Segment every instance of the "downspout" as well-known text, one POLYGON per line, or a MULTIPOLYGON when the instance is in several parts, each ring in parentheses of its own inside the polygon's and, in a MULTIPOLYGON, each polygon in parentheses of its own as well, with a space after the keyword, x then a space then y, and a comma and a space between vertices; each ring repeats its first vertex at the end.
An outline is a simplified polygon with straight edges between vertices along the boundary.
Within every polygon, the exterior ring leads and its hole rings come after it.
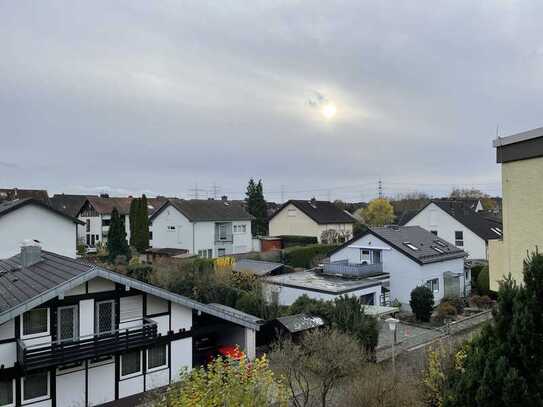
POLYGON ((192 223, 193 229, 192 227, 193 231, 193 255, 196 254, 195 251, 195 222, 192 223))

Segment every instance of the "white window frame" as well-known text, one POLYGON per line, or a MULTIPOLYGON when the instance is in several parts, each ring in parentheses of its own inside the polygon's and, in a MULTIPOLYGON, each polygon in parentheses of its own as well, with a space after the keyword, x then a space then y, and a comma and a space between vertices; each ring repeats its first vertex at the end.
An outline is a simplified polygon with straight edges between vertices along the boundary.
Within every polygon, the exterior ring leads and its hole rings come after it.
POLYGON ((432 290, 433 293, 439 293, 440 291, 440 282, 439 278, 431 278, 433 279, 426 280, 426 281, 425 285, 432 290), (434 281, 438 283, 436 283, 437 287, 437 291, 435 288, 434 290, 434 285, 433 283, 434 281))
POLYGON ((367 262, 367 264, 371 264, 372 262, 372 254, 370 249, 360 249, 360 262, 367 262), (367 251, 367 258, 365 258, 363 252, 364 252, 367 251))
POLYGON ((217 251, 217 257, 227 256, 226 255, 226 249, 224 248, 218 248, 217 251), (223 254, 221 256, 221 250, 223 254))
POLYGON ((102 301, 96 301, 95 304, 95 313, 94 317, 95 331, 94 333, 97 335, 106 335, 110 333, 115 332, 116 328, 116 312, 118 312, 116 309, 116 301, 114 300, 104 300, 102 301), (112 303, 112 330, 110 331, 99 332, 99 305, 103 303, 112 303))
POLYGON ((462 230, 455 230, 455 246, 460 247, 464 247, 464 241, 465 243, 464 235, 464 231, 462 230), (457 239, 456 236, 457 233, 462 233, 462 239, 457 239), (461 244, 458 244, 458 242, 461 242, 461 244))
MULTIPOLYGON (((140 358, 140 366, 138 371, 133 373, 128 374, 123 376, 122 372, 123 370, 123 361, 126 354, 121 354, 120 359, 120 367, 119 365, 120 373, 119 371, 120 376, 119 376, 121 380, 139 376, 143 374, 143 357, 142 352, 143 351, 139 350, 140 358)), ((132 351, 134 352, 127 352, 130 353, 134 353, 137 351, 132 351)))
POLYGON ((51 382, 50 373, 51 372, 47 371, 47 394, 43 396, 36 397, 31 399, 25 399, 24 396, 24 388, 26 377, 21 378, 21 397, 22 401, 24 404, 28 404, 36 402, 50 399, 51 395, 51 382))
MULTIPOLYGON (((164 344, 165 352, 165 364, 151 368, 147 368, 147 373, 165 369, 169 366, 168 355, 168 344, 164 344)), ((147 349, 145 353, 146 355, 146 366, 149 366, 149 350, 151 349, 147 349)))
POLYGON ((20 332, 21 339, 29 339, 42 337, 51 335, 50 330, 50 308, 40 307, 38 307, 31 310, 27 311, 28 312, 39 309, 46 309, 47 311, 47 330, 43 332, 33 334, 25 335, 24 334, 24 314, 21 315, 20 332))
POLYGON ((15 379, 11 379, 12 385, 12 402, 7 404, 4 404, 0 405, 0 407, 14 407, 16 402, 16 383, 15 379))
POLYGON ((79 337, 79 304, 75 304, 73 305, 61 306, 57 308, 57 341, 58 343, 77 340, 79 337), (60 325, 60 315, 62 309, 68 309, 70 308, 74 309, 73 321, 74 327, 74 337, 67 339, 60 339, 60 333, 61 328, 60 325))

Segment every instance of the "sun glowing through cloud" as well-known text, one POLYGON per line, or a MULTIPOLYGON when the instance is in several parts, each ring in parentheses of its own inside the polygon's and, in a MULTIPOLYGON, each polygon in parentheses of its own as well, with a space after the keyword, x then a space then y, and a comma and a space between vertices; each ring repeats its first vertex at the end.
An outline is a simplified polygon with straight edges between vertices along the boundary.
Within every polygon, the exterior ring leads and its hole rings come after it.
POLYGON ((335 105, 330 103, 327 104, 322 107, 322 113, 324 117, 328 120, 332 119, 336 114, 337 110, 335 105))

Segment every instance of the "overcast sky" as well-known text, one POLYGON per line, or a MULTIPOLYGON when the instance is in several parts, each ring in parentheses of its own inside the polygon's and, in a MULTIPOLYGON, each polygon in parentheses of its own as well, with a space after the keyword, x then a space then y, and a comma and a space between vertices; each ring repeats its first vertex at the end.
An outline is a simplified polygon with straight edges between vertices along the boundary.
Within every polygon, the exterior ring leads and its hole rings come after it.
POLYGON ((110 1, 44 1, 0 0, 0 187, 47 188, 49 192, 135 194, 146 193, 189 197, 198 184, 200 197, 207 197, 215 183, 218 193, 240 198, 249 177, 262 178, 268 199, 308 197, 355 200, 374 198, 378 179, 382 177, 384 192, 389 195, 415 190, 444 195, 454 186, 474 186, 494 195, 500 192, 500 172, 490 143, 497 133, 506 135, 541 126, 543 121, 543 2, 539 1, 316 1, 110 1), (334 105, 338 113, 329 120, 321 114, 323 106, 334 105))

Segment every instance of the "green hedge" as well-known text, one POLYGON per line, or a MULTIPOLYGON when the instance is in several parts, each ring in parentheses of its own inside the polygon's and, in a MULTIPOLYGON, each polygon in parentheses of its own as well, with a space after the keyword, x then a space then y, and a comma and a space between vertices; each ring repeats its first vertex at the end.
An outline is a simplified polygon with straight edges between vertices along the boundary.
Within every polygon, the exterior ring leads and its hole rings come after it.
POLYGON ((277 236, 282 239, 283 248, 295 247, 301 246, 314 245, 318 243, 317 238, 313 236, 307 236, 287 235, 277 236))
POLYGON ((127 276, 137 279, 144 282, 149 282, 150 275, 153 270, 152 266, 147 264, 134 264, 127 266, 127 276))
POLYGON ((314 266, 313 261, 317 256, 327 256, 330 251, 337 247, 336 245, 309 245, 311 246, 297 247, 293 247, 283 250, 283 263, 292 267, 310 268, 314 266))

